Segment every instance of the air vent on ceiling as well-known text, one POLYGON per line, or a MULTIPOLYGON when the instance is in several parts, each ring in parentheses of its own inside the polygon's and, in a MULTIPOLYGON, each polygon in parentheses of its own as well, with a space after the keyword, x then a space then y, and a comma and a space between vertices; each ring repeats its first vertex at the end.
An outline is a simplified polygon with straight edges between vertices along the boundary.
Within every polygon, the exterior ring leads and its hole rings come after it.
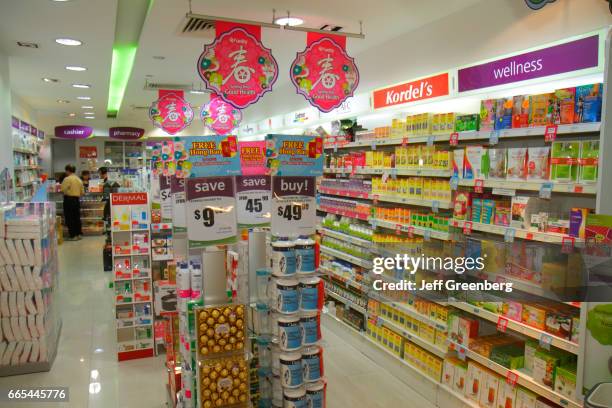
POLYGON ((133 110, 148 110, 149 108, 149 106, 142 106, 132 105, 129 107, 133 110))
POLYGON ((35 43, 29 42, 25 42, 19 41, 17 42, 18 46, 22 47, 31 48, 39 48, 39 45, 35 43))
POLYGON ((322 26, 321 25, 320 30, 330 31, 334 31, 337 32, 342 30, 344 28, 340 26, 334 26, 326 24, 322 26))
POLYGON ((146 81, 144 88, 146 90, 158 90, 162 89, 173 90, 189 90, 193 87, 192 86, 191 84, 180 84, 162 83, 158 83, 146 81))
POLYGON ((178 34, 181 36, 198 37, 196 38, 206 37, 210 37, 214 36, 215 30, 215 21, 191 15, 186 15, 179 26, 179 30, 178 34))

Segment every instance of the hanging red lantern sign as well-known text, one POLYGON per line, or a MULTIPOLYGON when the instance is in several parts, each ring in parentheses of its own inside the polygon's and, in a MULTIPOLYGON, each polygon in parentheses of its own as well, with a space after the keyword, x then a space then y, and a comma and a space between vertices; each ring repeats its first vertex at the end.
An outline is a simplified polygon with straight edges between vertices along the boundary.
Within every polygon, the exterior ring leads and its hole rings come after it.
POLYGON ((162 129, 168 134, 173 135, 181 131, 191 124, 194 114, 193 110, 188 102, 183 99, 183 91, 179 91, 159 90, 159 100, 154 101, 149 109, 149 117, 154 125, 162 129))
POLYGON ((211 95, 211 99, 209 103, 203 105, 200 114, 201 118, 204 123, 204 125, 218 135, 226 135, 231 133, 240 123, 242 119, 242 115, 241 111, 215 95, 211 95))
POLYGON ((311 104, 323 112, 329 112, 338 107, 348 98, 353 96, 359 82, 359 72, 353 58, 347 55, 345 48, 346 37, 331 35, 323 35, 315 33, 307 33, 307 48, 302 52, 297 54, 291 66, 290 77, 298 93, 304 96, 311 104))
POLYGON ((278 74, 278 65, 270 50, 261 43, 261 28, 257 26, 238 24, 233 24, 216 21, 216 39, 210 44, 204 46, 204 50, 197 63, 197 70, 207 89, 212 91, 225 101, 237 108, 242 109, 256 102, 267 92, 272 90, 272 85, 276 82, 278 74))

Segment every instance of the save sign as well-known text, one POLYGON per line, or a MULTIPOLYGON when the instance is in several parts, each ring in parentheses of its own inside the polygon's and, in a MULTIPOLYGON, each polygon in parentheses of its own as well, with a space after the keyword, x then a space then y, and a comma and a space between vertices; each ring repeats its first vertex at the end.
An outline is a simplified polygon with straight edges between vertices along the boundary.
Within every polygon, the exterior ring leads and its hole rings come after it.
POLYGON ((279 234, 283 236, 288 236, 311 235, 315 233, 316 215, 315 192, 315 177, 283 176, 274 176, 272 182, 272 194, 273 198, 272 207, 272 223, 271 228, 272 234, 279 234))
POLYGON ((260 175, 252 176, 236 176, 237 206, 237 216, 239 228, 248 228, 264 226, 269 226, 271 217, 270 209, 271 197, 271 180, 270 176, 260 175))
POLYGON ((193 178, 186 179, 186 191, 187 235, 189 243, 189 248, 201 248, 212 245, 228 244, 236 242, 237 238, 236 203, 234 195, 234 177, 219 177, 193 178))

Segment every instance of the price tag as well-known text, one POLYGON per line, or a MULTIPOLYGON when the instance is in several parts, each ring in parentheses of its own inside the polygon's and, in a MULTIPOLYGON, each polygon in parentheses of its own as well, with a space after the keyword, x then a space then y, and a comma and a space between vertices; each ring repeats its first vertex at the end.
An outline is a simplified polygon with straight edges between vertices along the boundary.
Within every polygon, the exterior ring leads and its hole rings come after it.
POLYGON ((464 223, 463 231, 464 235, 471 235, 473 226, 471 221, 468 221, 464 223))
POLYGON ((413 226, 409 226, 407 232, 409 238, 413 238, 414 236, 414 228, 413 226))
POLYGON ((552 336, 548 334, 543 333, 540 338, 539 341, 539 346, 549 351, 552 343, 552 336))
POLYGON ((512 371, 508 371, 507 375, 506 376, 506 383, 514 387, 517 384, 518 380, 518 374, 512 371))
POLYGON ((431 239, 431 230, 427 229, 426 228, 423 232, 423 236, 425 241, 430 241, 431 239))
POLYGON ((432 210, 434 213, 438 213, 439 211, 439 204, 440 204, 438 200, 433 200, 432 203, 432 210))
POLYGON ((466 348, 460 345, 457 345, 457 355, 460 360, 465 361, 466 361, 466 348))
POLYGON ((401 227, 403 227, 399 224, 396 224, 395 229, 395 231, 396 235, 400 235, 401 233, 401 227))
POLYGON ((516 194, 516 190, 512 189, 504 188, 493 188, 492 190, 492 194, 495 195, 500 195, 514 197, 516 194))
POLYGON ((493 146, 498 144, 499 142, 499 130, 492 130, 489 137, 489 145, 493 146))
POLYGON ((545 199, 550 199, 553 188, 553 183, 551 182, 545 182, 540 186, 539 197, 545 199))
POLYGON ((459 138, 459 134, 456 132, 454 132, 450 134, 449 143, 452 146, 457 146, 458 144, 459 138))
POLYGON ((433 135, 431 135, 427 137, 427 146, 433 146, 435 138, 433 135))
POLYGON ((270 225, 271 215, 271 180, 270 176, 260 175, 255 176, 236 176, 237 206, 237 217, 239 228, 250 228, 270 225))
POLYGON ((372 197, 373 201, 374 204, 378 204, 379 199, 379 195, 378 194, 374 194, 372 197))
POLYGON ((453 175, 450 179, 450 186, 452 191, 456 191, 458 187, 458 183, 459 181, 457 176, 455 175, 453 175))
POLYGON ((576 193, 583 193, 583 185, 578 184, 574 185, 574 187, 573 192, 576 193))
POLYGON ((474 183, 474 191, 477 193, 483 193, 484 184, 484 180, 480 179, 476 179, 474 183))
POLYGON ((504 236, 505 242, 514 242, 516 231, 514 228, 510 228, 510 227, 506 229, 504 236))
POLYGON ((397 179, 397 169, 395 168, 391 168, 390 171, 391 176, 393 180, 397 179))
POLYGON ((236 202, 234 196, 234 177, 212 177, 190 178, 186 181, 186 190, 187 234, 190 248, 201 248, 213 245, 227 244, 236 242, 237 229, 236 208, 236 202))
POLYGON ((374 152, 375 150, 376 152, 377 146, 375 142, 372 142, 371 144, 371 148, 374 152))
POLYGON ((408 137, 403 137, 402 140, 402 147, 406 147, 408 143, 408 137))
POLYGON ((499 316, 497 324, 497 330, 503 333, 505 333, 507 328, 508 322, 508 321, 505 317, 499 316))
POLYGON ((545 142, 552 142, 556 140, 557 133, 558 129, 558 125, 549 125, 545 127, 545 132, 544 139, 545 137, 545 142))
POLYGON ((562 245, 561 252, 564 253, 569 254, 573 252, 575 244, 575 237, 565 236, 562 239, 562 245))
POLYGON ((369 222, 371 226, 375 229, 377 228, 377 219, 375 218, 370 218, 369 222))
POLYGON ((526 233, 525 239, 529 240, 533 240, 534 236, 533 237, 533 233, 526 233))
POLYGON ((382 175, 381 179, 383 183, 387 183, 387 181, 389 177, 389 173, 385 171, 382 175))
POLYGON ((172 201, 171 186, 171 182, 172 176, 167 176, 162 175, 159 177, 160 191, 160 200, 161 212, 162 220, 167 222, 172 220, 172 201))
POLYGON ((311 235, 315 233, 316 218, 315 191, 315 177, 310 177, 294 176, 292 177, 282 176, 272 178, 271 230, 272 234, 282 234, 283 236, 300 235, 311 235))
POLYGON ((173 230, 176 232, 185 232, 187 228, 187 224, 185 190, 185 179, 172 176, 171 187, 171 196, 173 230))

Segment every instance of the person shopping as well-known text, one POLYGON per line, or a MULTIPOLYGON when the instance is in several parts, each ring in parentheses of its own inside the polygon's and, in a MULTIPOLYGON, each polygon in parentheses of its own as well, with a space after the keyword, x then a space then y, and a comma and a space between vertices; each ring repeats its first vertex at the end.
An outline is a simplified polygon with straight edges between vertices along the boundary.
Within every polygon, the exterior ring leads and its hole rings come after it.
POLYGON ((80 198, 84 193, 84 187, 82 181, 75 175, 76 170, 75 166, 68 164, 65 168, 66 176, 62 182, 61 186, 61 190, 64 195, 63 208, 65 220, 69 233, 69 238, 66 239, 72 241, 82 239, 82 231, 80 213, 80 198))

